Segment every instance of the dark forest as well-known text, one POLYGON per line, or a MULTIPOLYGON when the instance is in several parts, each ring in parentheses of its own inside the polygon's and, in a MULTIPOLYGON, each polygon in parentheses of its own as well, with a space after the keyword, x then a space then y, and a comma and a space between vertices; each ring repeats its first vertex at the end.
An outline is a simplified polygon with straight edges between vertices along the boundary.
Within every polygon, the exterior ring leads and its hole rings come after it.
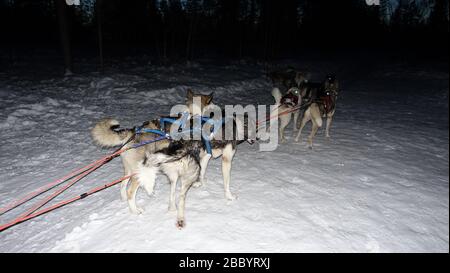
POLYGON ((204 58, 229 59, 243 59, 247 58, 271 62, 281 58, 294 56, 298 51, 310 48, 331 50, 363 48, 421 48, 427 51, 448 48, 448 0, 418 1, 399 1, 395 4, 386 0, 377 5, 369 5, 363 0, 330 1, 324 0, 286 0, 280 1, 258 0, 170 0, 166 1, 150 0, 111 0, 81 1, 79 6, 64 5, 65 0, 2 0, 0 4, 0 20, 4 53, 1 58, 11 61, 31 44, 36 48, 59 50, 61 40, 67 58, 79 54, 99 59, 101 63, 110 57, 137 55, 147 56, 159 64, 189 61, 204 58))

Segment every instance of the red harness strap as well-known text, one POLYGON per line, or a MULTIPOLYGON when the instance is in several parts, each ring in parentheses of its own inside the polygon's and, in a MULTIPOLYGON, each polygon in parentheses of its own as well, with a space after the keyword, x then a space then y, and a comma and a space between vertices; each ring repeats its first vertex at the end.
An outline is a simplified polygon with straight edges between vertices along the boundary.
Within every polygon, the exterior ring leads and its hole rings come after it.
POLYGON ((297 98, 299 97, 292 93, 288 93, 282 97, 280 102, 282 103, 280 104, 285 104, 294 107, 298 104, 299 99, 297 98))
POLYGON ((325 96, 320 97, 320 101, 323 106, 324 112, 324 114, 327 114, 331 112, 334 108, 334 101, 333 96, 329 95, 325 95, 325 96))

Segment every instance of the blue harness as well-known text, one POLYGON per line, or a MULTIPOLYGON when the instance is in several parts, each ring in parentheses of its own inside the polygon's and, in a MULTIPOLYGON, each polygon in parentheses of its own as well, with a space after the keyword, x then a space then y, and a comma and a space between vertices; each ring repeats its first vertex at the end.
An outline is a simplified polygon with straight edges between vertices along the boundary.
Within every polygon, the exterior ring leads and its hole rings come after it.
POLYGON ((199 129, 198 126, 191 128, 186 128, 187 121, 189 120, 190 114, 187 112, 183 112, 181 118, 164 117, 160 119, 160 126, 161 130, 143 128, 138 126, 135 130, 136 134, 146 133, 150 133, 157 134, 162 136, 154 140, 158 141, 166 138, 170 139, 174 137, 165 132, 165 127, 166 123, 177 125, 178 130, 177 135, 182 134, 199 132, 208 154, 212 155, 211 140, 211 136, 205 136, 202 132, 201 128, 202 128, 204 124, 211 124, 211 132, 213 136, 221 127, 225 121, 224 119, 218 120, 213 120, 212 118, 201 116, 193 117, 196 118, 201 118, 201 126, 199 129))

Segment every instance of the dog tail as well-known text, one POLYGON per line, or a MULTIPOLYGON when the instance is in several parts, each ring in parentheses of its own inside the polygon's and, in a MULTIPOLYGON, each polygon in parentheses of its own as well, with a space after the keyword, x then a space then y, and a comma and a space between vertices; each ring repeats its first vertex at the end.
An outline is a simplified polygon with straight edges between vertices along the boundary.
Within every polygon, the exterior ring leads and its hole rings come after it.
POLYGON ((103 147, 113 147, 117 146, 122 145, 131 137, 133 133, 132 130, 126 129, 116 131, 115 129, 119 128, 120 126, 118 121, 114 119, 104 119, 97 123, 91 131, 91 135, 95 143, 103 147))
POLYGON ((281 92, 279 88, 275 87, 276 88, 273 88, 272 92, 272 96, 273 96, 277 105, 279 105, 281 100, 282 96, 281 92))

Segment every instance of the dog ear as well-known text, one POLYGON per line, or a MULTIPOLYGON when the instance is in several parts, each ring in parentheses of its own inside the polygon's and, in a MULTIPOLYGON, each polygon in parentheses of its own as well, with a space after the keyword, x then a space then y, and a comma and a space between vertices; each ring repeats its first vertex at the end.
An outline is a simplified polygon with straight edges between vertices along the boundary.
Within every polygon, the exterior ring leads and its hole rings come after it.
POLYGON ((213 98, 214 92, 211 92, 208 96, 207 94, 207 99, 206 103, 209 104, 211 103, 213 98))
POLYGON ((193 91, 191 90, 193 89, 188 88, 187 91, 186 97, 188 100, 192 100, 194 95, 193 91))
POLYGON ((304 88, 300 90, 300 97, 302 97, 306 96, 306 89, 304 88))

